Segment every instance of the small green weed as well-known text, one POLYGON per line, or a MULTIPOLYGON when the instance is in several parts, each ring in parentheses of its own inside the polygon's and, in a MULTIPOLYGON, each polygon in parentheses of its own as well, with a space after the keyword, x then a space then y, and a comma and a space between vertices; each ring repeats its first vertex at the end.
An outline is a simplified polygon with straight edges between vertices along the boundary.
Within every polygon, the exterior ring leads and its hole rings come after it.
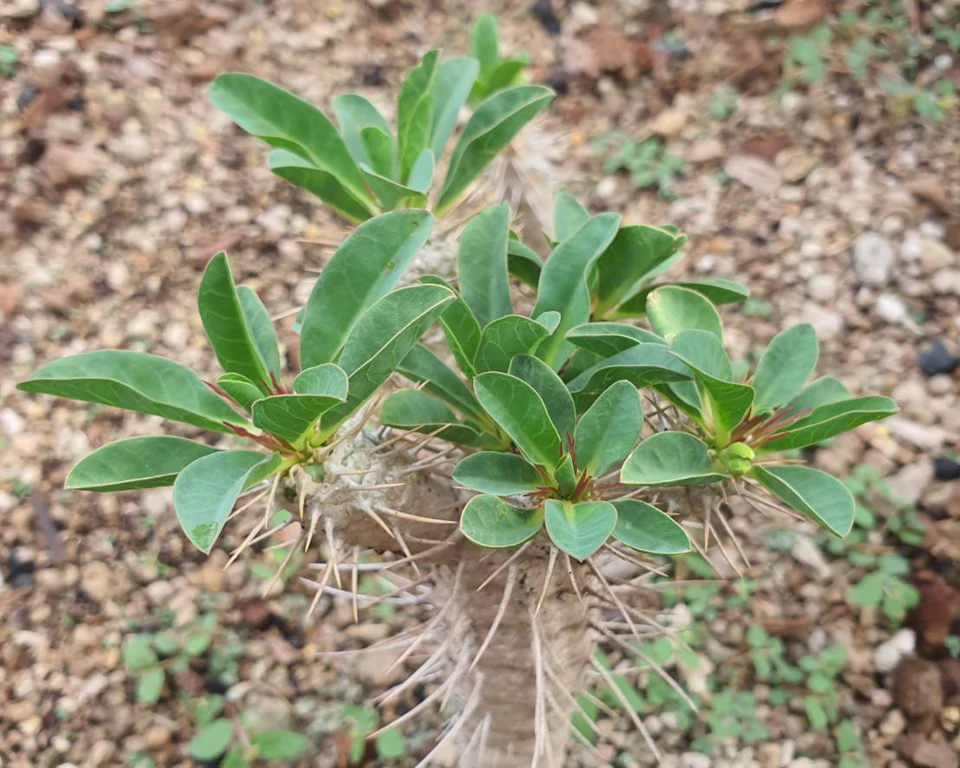
MULTIPOLYGON (((379 728, 380 720, 379 712, 375 708, 346 704, 343 709, 342 716, 347 725, 350 743, 348 758, 351 765, 359 764, 363 759, 366 748, 367 737, 379 728)), ((374 741, 377 756, 384 759, 393 760, 405 757, 408 751, 406 742, 400 731, 391 727, 379 734, 374 741)))
POLYGON ((639 142, 618 132, 594 141, 594 148, 605 157, 602 167, 604 173, 610 174, 626 171, 634 185, 641 189, 656 188, 661 197, 669 200, 674 198, 673 185, 683 170, 683 161, 681 157, 670 152, 659 138, 650 138, 639 142))

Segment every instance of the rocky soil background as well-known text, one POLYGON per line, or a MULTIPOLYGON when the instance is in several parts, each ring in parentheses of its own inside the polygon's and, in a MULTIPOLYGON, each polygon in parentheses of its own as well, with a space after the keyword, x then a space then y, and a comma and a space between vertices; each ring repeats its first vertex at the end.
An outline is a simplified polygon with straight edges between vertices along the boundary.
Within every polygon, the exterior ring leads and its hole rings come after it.
MULTIPOLYGON (((655 697, 651 678, 609 648, 609 662, 638 688, 635 706, 672 766, 687 768, 957 767, 960 750, 960 633, 960 467, 960 124, 954 91, 960 84, 960 18, 951 2, 681 0, 597 2, 494 2, 507 50, 531 53, 531 78, 558 89, 554 112, 537 127, 541 167, 592 207, 622 211, 627 222, 674 223, 691 237, 681 274, 739 279, 752 290, 743 312, 725 311, 733 353, 748 355, 788 322, 810 321, 822 338, 821 372, 839 376, 853 392, 890 394, 903 412, 810 453, 814 464, 851 480, 863 506, 852 545, 830 544, 804 525, 738 508, 734 523, 745 557, 710 557, 726 581, 684 586, 685 602, 659 584, 662 616, 695 647, 699 660, 665 655, 663 661, 702 705, 698 717, 655 697), (805 674, 798 683, 775 684, 758 659, 765 655, 805 674), (816 729, 808 697, 821 697, 828 719, 816 729)), ((158 432, 158 420, 21 395, 13 386, 44 360, 101 347, 136 349, 176 358, 204 375, 214 371, 193 301, 200 271, 213 252, 228 249, 236 272, 277 316, 299 305, 344 227, 306 196, 269 175, 262 148, 215 113, 205 97, 206 83, 220 71, 240 69, 274 80, 321 105, 346 89, 363 93, 386 108, 404 71, 430 46, 463 52, 472 4, 455 2, 304 0, 189 2, 174 0, 3 0, 0 4, 0 361, 0 657, 0 766, 192 766, 187 750, 207 707, 220 706, 242 741, 250 731, 290 727, 314 745, 302 765, 354 764, 413 766, 429 748, 436 719, 403 726, 403 737, 364 749, 357 738, 371 725, 367 697, 402 678, 389 653, 317 657, 381 640, 418 620, 418 607, 381 606, 353 623, 350 602, 322 599, 314 621, 301 622, 311 594, 291 577, 261 597, 277 564, 264 550, 223 570, 228 545, 204 560, 179 533, 167 490, 99 497, 60 490, 71 463, 108 439, 158 432), (173 645, 157 704, 144 703, 129 642, 144 633, 163 634, 173 645)), ((655 763, 625 715, 589 701, 600 724, 596 750, 573 749, 568 766, 647 766, 655 763)), ((710 576, 694 558, 677 566, 680 579, 710 576)), ((278 323, 282 341, 293 339, 289 315, 278 323)), ((386 719, 415 703, 411 698, 386 708, 386 719)))

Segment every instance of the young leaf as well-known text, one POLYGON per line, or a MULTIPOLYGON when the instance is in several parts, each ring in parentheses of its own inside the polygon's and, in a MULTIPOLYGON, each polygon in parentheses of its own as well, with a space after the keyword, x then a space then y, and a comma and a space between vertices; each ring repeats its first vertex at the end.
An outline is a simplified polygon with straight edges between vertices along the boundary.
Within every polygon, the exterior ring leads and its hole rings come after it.
POLYGON ((742 302, 749 297, 749 291, 741 284, 734 281, 717 278, 712 278, 694 282, 671 282, 666 284, 649 286, 641 290, 618 306, 611 314, 618 318, 641 317, 647 314, 647 299, 654 290, 668 285, 692 290, 706 297, 712 304, 717 305, 742 302))
POLYGON ((543 508, 524 509, 510 505, 495 496, 481 495, 473 498, 466 505, 461 516, 460 528, 466 538, 478 545, 491 548, 506 548, 519 545, 536 535, 543 526, 543 508))
POLYGON ((507 245, 507 264, 509 274, 518 280, 535 289, 538 285, 543 263, 541 259, 537 253, 513 237, 512 233, 507 245))
POLYGON ((378 173, 366 164, 361 164, 360 169, 364 179, 376 197, 381 206, 389 210, 398 208, 403 206, 407 200, 413 200, 418 203, 422 203, 424 198, 421 191, 404 185, 378 173))
POLYGON ((621 483, 647 486, 700 485, 723 480, 724 475, 715 470, 707 445, 694 435, 678 432, 661 432, 644 439, 626 460, 621 471, 621 483))
POLYGON ((572 393, 588 394, 602 391, 616 381, 625 380, 640 388, 666 382, 677 382, 689 380, 691 376, 689 369, 661 343, 643 343, 627 349, 589 368, 567 384, 572 393))
POLYGON ((491 322, 482 331, 474 363, 475 370, 479 372, 494 371, 506 372, 514 356, 534 352, 539 345, 549 334, 548 329, 536 321, 524 316, 516 315, 507 315, 491 322))
POLYGON ((815 380, 805 387, 783 407, 789 412, 796 414, 806 410, 811 410, 821 406, 849 399, 849 393, 845 386, 835 378, 828 375, 815 380))
POLYGON ((412 189, 424 195, 428 192, 432 182, 435 164, 435 158, 431 150, 428 148, 423 150, 414 162, 407 179, 407 185, 412 189))
POLYGON ((576 427, 575 438, 575 448, 578 468, 593 476, 602 475, 626 457, 637 442, 642 426, 642 409, 638 392, 634 385, 626 381, 618 381, 605 390, 582 416, 576 427))
POLYGON ((531 119, 552 100, 553 94, 546 88, 539 86, 518 86, 498 92, 481 104, 468 121, 454 148, 436 209, 438 215, 450 207, 473 180, 531 119))
POLYGON ((590 219, 590 214, 580 203, 567 193, 560 191, 554 199, 553 216, 553 225, 554 239, 559 242, 566 240, 570 237, 584 224, 590 219))
POLYGON ((389 132, 385 132, 373 126, 368 126, 360 131, 360 138, 369 159, 368 165, 375 172, 385 178, 396 179, 399 174, 398 163, 396 155, 396 148, 389 132))
POLYGON ((565 385, 556 373, 542 361, 535 357, 524 354, 512 358, 509 367, 509 373, 526 382, 541 396, 552 421, 564 443, 567 435, 574 437, 576 413, 573 399, 565 385))
POLYGON ((430 147, 435 157, 440 158, 447 143, 455 128, 460 111, 467 98, 479 72, 479 65, 474 59, 463 57, 443 60, 439 64, 434 85, 434 117, 430 147))
POLYGON ((451 410, 437 399, 422 391, 406 389, 393 393, 384 401, 379 417, 381 424, 405 430, 411 430, 427 434, 435 434, 439 438, 455 444, 477 448, 502 448, 502 441, 497 436, 479 430, 472 425, 460 422, 451 410))
MULTIPOLYGON (((198 291, 198 309, 204 328, 220 364, 226 372, 238 373, 265 387, 270 380, 269 372, 235 286, 226 254, 220 251, 209 262, 204 272, 198 291)), ((267 348, 269 356, 274 359, 262 325, 263 318, 254 305, 248 295, 247 306, 259 326, 260 342, 267 348)), ((252 301, 259 303, 257 296, 253 294, 252 301)), ((265 318, 271 334, 273 327, 265 318)), ((279 369, 279 352, 275 357, 279 369)), ((275 350, 276 342, 274 335, 273 344, 275 350)))
POLYGON ((316 395, 333 397, 343 401, 346 397, 348 392, 348 379, 345 371, 337 365, 328 363, 305 369, 293 380, 293 388, 295 393, 303 395, 316 395))
POLYGON ((433 101, 433 89, 436 76, 439 51, 433 50, 426 54, 418 65, 404 79, 398 98, 397 109, 397 129, 400 164, 400 180, 406 182, 416 160, 422 151, 429 148, 434 118, 433 101))
POLYGON ((593 322, 574 327, 567 332, 566 339, 578 347, 594 353, 604 358, 608 358, 625 350, 642 343, 664 344, 664 340, 652 332, 629 325, 609 322, 593 322))
POLYGON ((454 294, 442 286, 413 285, 398 289, 386 295, 362 314, 347 338, 338 362, 350 378, 346 403, 333 408, 323 418, 323 429, 326 436, 358 409, 396 369, 426 330, 455 298, 454 294))
POLYGON ((279 379, 281 373, 280 366, 280 354, 275 329, 266 309, 256 292, 247 286, 238 286, 237 291, 242 312, 252 336, 257 352, 269 372, 279 379))
POLYGON ((482 328, 491 322, 513 312, 507 273, 507 245, 509 234, 509 207, 505 204, 489 207, 472 218, 464 228, 460 238, 457 268, 461 295, 482 328))
POLYGON ((855 513, 855 501, 849 490, 837 479, 816 469, 800 466, 766 466, 754 465, 750 474, 781 501, 794 510, 818 523, 839 537, 845 537, 851 530, 855 513))
POLYGON ((484 422, 490 421, 476 398, 460 377, 428 349, 420 344, 416 344, 397 368, 398 372, 415 383, 423 385, 423 389, 464 414, 484 422))
POLYGON ((686 241, 685 237, 671 230, 641 225, 621 227, 607 249, 598 259, 596 265, 597 279, 597 305, 595 313, 597 317, 605 317, 633 291, 638 284, 653 277, 650 273, 677 253, 686 241))
POLYGON ((349 221, 355 223, 365 221, 378 212, 377 208, 369 197, 359 201, 340 183, 335 175, 327 171, 315 167, 311 162, 295 152, 284 149, 278 149, 269 153, 267 160, 268 167, 273 174, 310 193, 332 208, 349 221))
POLYGON ((357 167, 335 127, 320 110, 283 89, 249 74, 229 73, 216 78, 210 86, 210 98, 215 107, 234 121, 243 129, 276 148, 289 150, 312 162, 316 167, 331 174, 352 196, 361 201, 367 198, 357 167))
POLYGON ((572 349, 572 345, 563 338, 568 330, 587 321, 590 314, 590 300, 587 288, 587 276, 593 262, 607 247, 616 234, 621 219, 617 214, 603 213, 588 220, 572 235, 557 246, 544 265, 541 275, 536 306, 533 312, 535 316, 547 311, 560 312, 561 322, 549 341, 542 345, 538 356, 555 369, 559 369, 572 349))
POLYGON ((479 65, 479 79, 484 82, 489 81, 499 61, 499 49, 496 19, 492 14, 484 13, 477 16, 473 23, 470 33, 470 53, 479 65))
POLYGON ((577 486, 578 478, 573 463, 573 457, 568 454, 563 456, 556 469, 553 478, 556 483, 559 495, 563 498, 568 498, 573 494, 577 486))
POLYGON ((482 406, 493 419, 510 437, 524 455, 530 460, 552 471, 558 463, 561 453, 560 439, 541 397, 531 386, 522 380, 504 373, 492 372, 480 374, 474 381, 476 395, 482 406))
POLYGON ((815 408, 810 414, 789 425, 786 430, 774 439, 762 445, 762 451, 767 452, 791 450, 822 442, 832 437, 866 423, 885 418, 894 414, 899 410, 896 405, 890 398, 879 396, 869 396, 832 403, 815 408))
POLYGON ((634 499, 626 499, 612 502, 618 513, 617 523, 613 535, 618 541, 635 550, 654 554, 673 555, 689 551, 691 547, 689 539, 683 528, 670 517, 652 505, 634 499))
POLYGON ((691 329, 708 331, 716 336, 722 342, 723 336, 722 325, 719 315, 713 305, 700 294, 693 290, 671 286, 666 286, 657 289, 650 294, 647 303, 648 318, 654 330, 669 342, 680 332, 691 329))
POLYGON ((433 225, 433 217, 424 210, 404 210, 384 214, 360 225, 343 243, 331 257, 312 290, 305 309, 300 346, 301 365, 308 367, 334 361, 344 342, 363 311, 390 291, 428 237, 433 225))
POLYGON ((717 444, 724 445, 732 432, 750 410, 754 400, 754 391, 750 386, 729 381, 732 376, 732 366, 720 342, 715 335, 707 331, 689 330, 677 334, 671 345, 671 350, 693 373, 701 394, 701 399, 708 405, 717 444))
POLYGON ((246 377, 237 373, 225 373, 218 377, 217 384, 221 389, 242 407, 249 411, 252 403, 264 396, 262 390, 246 377))
MULTIPOLYGON (((467 377, 475 376, 474 362, 481 337, 481 328, 466 302, 459 295, 439 318, 438 322, 444 333, 447 345, 459 368, 467 377)), ((444 279, 431 275, 421 277, 421 283, 445 286, 452 291, 452 287, 444 279)))
POLYGON ((811 325, 805 323, 792 326, 778 333, 772 340, 759 360, 752 384, 756 394, 756 405, 758 409, 776 407, 788 401, 799 392, 816 367, 818 355, 818 345, 816 333, 811 325))
POLYGON ((159 487, 172 485, 178 473, 197 459, 219 451, 215 448, 181 438, 170 436, 128 438, 104 445, 82 459, 70 470, 65 482, 66 489, 100 492, 108 492, 159 487))
POLYGON ((219 718, 201 729, 191 740, 187 746, 187 753, 193 759, 204 763, 213 761, 220 757, 228 749, 233 737, 233 727, 230 721, 223 718, 219 718))
POLYGON ((232 432, 223 422, 244 426, 248 423, 223 400, 210 391, 194 373, 178 363, 163 358, 132 351, 104 350, 66 357, 44 365, 26 381, 18 384, 18 389, 106 405, 162 417, 218 432, 232 432))
POLYGON ((173 489, 173 504, 179 523, 190 541, 204 553, 208 555, 219 535, 236 500, 241 492, 279 466, 280 458, 276 455, 269 456, 253 451, 222 451, 198 459, 189 465, 177 476, 173 489))
POLYGON ((332 107, 345 144, 354 161, 358 166, 362 163, 373 166, 363 141, 361 133, 365 128, 374 127, 389 138, 391 134, 389 125, 384 117, 371 102, 362 96, 355 94, 343 94, 333 98, 332 107))
POLYGON ((617 511, 613 504, 606 502, 584 502, 576 504, 570 502, 550 499, 545 502, 545 522, 547 531, 554 544, 560 549, 581 562, 589 557, 600 548, 614 530, 617 523, 617 511))
POLYGON ((500 496, 512 496, 535 491, 544 484, 544 478, 537 469, 523 458, 515 454, 499 452, 482 452, 469 455, 459 462, 451 475, 455 482, 473 491, 500 496))
POLYGON ((303 752, 309 744, 307 738, 295 732, 284 730, 272 730, 258 733, 251 738, 251 745, 257 749, 257 757, 261 760, 269 761, 274 760, 286 760, 297 756, 303 752))
POLYGON ((162 693, 165 675, 163 668, 158 666, 147 670, 141 678, 138 684, 136 693, 137 699, 140 703, 151 705, 157 703, 162 693))
POLYGON ((323 414, 345 401, 345 395, 326 396, 321 395, 282 394, 263 398, 252 405, 252 416, 255 426, 268 433, 284 439, 292 445, 296 445, 306 437, 314 425, 323 414))

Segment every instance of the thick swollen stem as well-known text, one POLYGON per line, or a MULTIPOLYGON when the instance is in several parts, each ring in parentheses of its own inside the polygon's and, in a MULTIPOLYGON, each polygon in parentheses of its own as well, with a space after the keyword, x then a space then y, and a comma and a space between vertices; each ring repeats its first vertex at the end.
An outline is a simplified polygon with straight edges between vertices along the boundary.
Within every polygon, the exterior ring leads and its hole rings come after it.
POLYGON ((438 620, 428 623, 430 633, 422 647, 441 649, 436 660, 445 675, 445 690, 437 697, 453 715, 445 733, 459 753, 458 764, 464 768, 551 768, 562 763, 576 692, 582 690, 595 646, 589 605, 574 591, 573 580, 582 595, 590 584, 589 568, 573 562, 571 579, 565 558, 552 556, 545 533, 519 553, 484 550, 457 536, 457 527, 410 519, 409 515, 453 522, 459 518, 458 494, 445 478, 409 469, 414 459, 406 453, 381 448, 363 431, 334 447, 325 463, 326 483, 313 485, 304 476, 308 515, 317 516, 319 529, 324 530, 329 519, 335 547, 341 547, 341 555, 355 547, 415 556, 422 571, 435 573, 432 600, 438 620))

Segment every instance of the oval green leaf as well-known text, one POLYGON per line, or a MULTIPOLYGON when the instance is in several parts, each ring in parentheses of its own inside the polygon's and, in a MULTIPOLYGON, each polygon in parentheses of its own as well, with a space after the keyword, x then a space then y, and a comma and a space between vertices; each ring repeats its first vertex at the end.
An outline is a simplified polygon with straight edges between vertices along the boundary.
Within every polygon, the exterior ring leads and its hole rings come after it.
POLYGON ((618 381, 605 390, 582 416, 576 427, 575 438, 577 467, 592 476, 602 475, 626 457, 637 443, 643 423, 642 407, 636 386, 626 381, 618 381))
POLYGON ((159 487, 172 485, 179 473, 191 463, 204 456, 219 452, 214 448, 182 438, 170 436, 128 438, 104 445, 82 459, 70 470, 65 482, 66 489, 100 492, 111 492, 159 487))
POLYGON ((604 358, 608 358, 625 350, 642 343, 664 344, 664 340, 652 332, 629 325, 609 322, 591 322, 571 328, 567 333, 566 339, 578 347, 598 355, 604 358))
POLYGON ((787 506, 821 525, 838 537, 844 537, 850 532, 855 514, 855 501, 849 490, 837 479, 816 469, 800 466, 763 466, 755 465, 750 472, 752 476, 787 506))
POLYGON ((528 317, 517 315, 507 315, 490 322, 482 331, 474 363, 475 370, 479 372, 496 371, 504 372, 508 370, 511 361, 515 356, 533 352, 549 334, 548 328, 528 317))
POLYGON ((722 342, 723 336, 722 323, 716 309, 710 301, 694 290, 672 286, 665 286, 652 291, 647 300, 647 316, 654 330, 669 342, 678 334, 686 330, 701 330, 711 332, 722 342))
POLYGON ((648 286, 618 306, 612 314, 617 318, 640 317, 645 316, 647 312, 646 305, 650 293, 655 290, 666 285, 690 289, 704 296, 715 305, 743 302, 749 297, 749 291, 745 286, 735 281, 718 278, 711 278, 693 282, 672 282, 660 285, 648 286))
POLYGON ((510 296, 507 266, 507 249, 509 234, 509 208, 506 204, 488 207, 472 218, 464 228, 460 237, 457 270, 461 295, 482 328, 494 320, 514 313, 510 296))
POLYGON ((799 393, 816 367, 819 352, 816 332, 810 324, 805 323, 795 325, 783 330, 775 336, 762 354, 752 381, 752 385, 756 393, 756 405, 758 409, 775 407, 783 404, 799 393))
POLYGON ((722 480, 724 475, 714 470, 714 463, 710 457, 708 446, 694 435, 678 432, 661 432, 644 439, 626 460, 621 471, 621 482, 625 484, 649 486, 678 486, 706 484, 722 480))
POLYGON ((765 452, 784 451, 816 444, 866 423, 885 418, 896 413, 899 409, 890 398, 879 396, 870 396, 831 403, 815 408, 810 414, 792 423, 772 440, 763 444, 761 450, 765 452))
POLYGON ((300 443, 307 435, 323 414, 344 402, 345 396, 304 395, 300 394, 285 394, 267 397, 255 402, 252 407, 252 418, 255 426, 272 435, 279 437, 293 445, 300 443))
MULTIPOLYGON (((476 373, 474 364, 481 335, 480 326, 466 302, 460 296, 443 312, 438 321, 443 331, 447 344, 458 366, 465 376, 472 377, 476 373)), ((433 275, 428 275, 421 278, 421 283, 441 285, 454 290, 445 280, 433 275)))
POLYGON ((567 384, 571 392, 587 394, 602 391, 616 381, 624 380, 629 381, 638 388, 674 381, 686 381, 692 377, 688 368, 662 344, 643 343, 627 349, 589 368, 567 384))
POLYGON ((417 159, 423 150, 429 147, 433 125, 434 115, 433 89, 436 77, 439 51, 433 50, 425 54, 419 64, 408 73, 403 82, 398 96, 397 111, 397 131, 400 165, 400 180, 406 182, 417 159))
POLYGON ((279 379, 281 371, 280 366, 280 353, 276 333, 268 312, 259 297, 253 289, 240 285, 237 290, 243 315, 252 337, 257 352, 269 372, 279 379))
POLYGON ((542 398, 552 421, 565 446, 567 436, 573 437, 575 429, 576 413, 573 399, 567 387, 555 372, 540 359, 525 354, 514 357, 510 362, 509 373, 529 384, 542 398))
POLYGON ((545 484, 545 480, 535 466, 516 454, 490 451, 472 454, 461 460, 452 473, 453 480, 471 491, 499 496, 511 496, 533 492, 545 484))
POLYGON ((613 533, 614 538, 630 548, 651 554, 672 555, 683 553, 691 549, 689 537, 680 525, 667 515, 655 507, 647 503, 631 499, 612 502, 618 513, 617 525, 613 533))
POLYGON ((490 420, 470 390, 459 376, 433 353, 421 344, 416 344, 397 368, 398 372, 415 383, 421 384, 424 391, 428 392, 464 414, 483 421, 490 420))
POLYGON ((440 158, 449 139, 455 128, 460 111, 467 98, 479 72, 479 64, 473 59, 464 56, 442 60, 438 67, 434 87, 434 119, 431 138, 431 148, 435 157, 440 158))
POLYGON ((849 392, 839 380, 831 376, 824 376, 815 380, 805 387, 785 405, 784 409, 794 414, 851 398, 849 392))
POLYGON ((354 161, 359 165, 362 163, 373 166, 363 141, 361 133, 365 128, 374 127, 390 138, 391 130, 385 118, 371 102, 362 96, 355 94, 342 94, 335 97, 332 102, 332 107, 345 144, 354 161))
POLYGON ((243 375, 236 373, 226 373, 217 378, 217 385, 244 409, 248 411, 254 402, 265 395, 260 388, 243 375))
POLYGON ((18 384, 18 389, 111 406, 152 415, 219 432, 233 432, 222 423, 249 426, 248 422, 240 416, 222 399, 209 390, 193 372, 178 363, 163 358, 132 351, 103 350, 66 357, 42 366, 26 381, 18 384))
POLYGON ((350 222, 357 223, 364 221, 377 213, 377 209, 372 200, 366 199, 360 201, 349 192, 332 173, 315 167, 312 163, 294 152, 284 149, 278 149, 269 153, 266 163, 273 174, 315 196, 350 222))
POLYGON ((222 717, 205 726, 193 737, 187 746, 187 752, 190 757, 200 762, 209 762, 217 759, 229 748, 233 737, 233 727, 230 721, 222 717))
POLYGON ((590 214, 578 201, 562 190, 554 198, 553 217, 553 225, 554 239, 560 243, 571 236, 585 223, 589 220, 590 214))
POLYGON ((346 372, 337 365, 328 363, 305 369, 294 379, 293 386, 295 393, 303 395, 313 395, 333 397, 344 401, 348 392, 348 380, 346 372))
POLYGON ((613 504, 606 502, 584 502, 576 504, 566 501, 551 500, 545 501, 545 522, 547 531, 552 541, 558 548, 580 561, 584 561, 600 548, 615 529, 617 522, 617 511, 613 504))
POLYGON ((519 545, 536 535, 543 526, 543 508, 523 509, 510 505, 495 496, 481 495, 470 500, 465 507, 461 516, 460 527, 465 537, 476 544, 490 548, 506 548, 519 545))

